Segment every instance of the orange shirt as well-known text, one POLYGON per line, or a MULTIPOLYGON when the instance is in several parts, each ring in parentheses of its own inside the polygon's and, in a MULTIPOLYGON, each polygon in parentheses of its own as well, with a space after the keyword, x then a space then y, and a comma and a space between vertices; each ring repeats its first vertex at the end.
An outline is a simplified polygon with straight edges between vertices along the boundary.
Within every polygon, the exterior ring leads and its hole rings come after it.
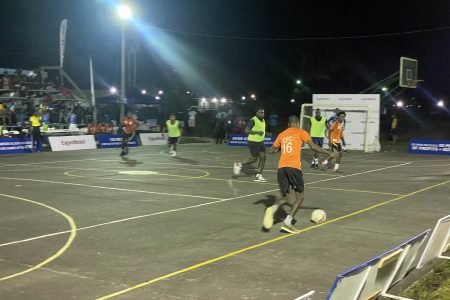
POLYGON ((281 147, 281 156, 279 162, 278 168, 288 167, 297 169, 301 170, 301 150, 303 143, 311 140, 310 135, 305 131, 301 129, 297 128, 288 128, 288 129, 279 134, 273 145, 276 149, 281 147))
POLYGON ((123 120, 123 122, 124 128, 123 128, 125 133, 132 133, 134 132, 136 128, 138 123, 136 119, 128 117, 124 117, 123 120))
POLYGON ((341 143, 341 137, 343 136, 344 124, 344 123, 338 120, 339 121, 334 122, 331 127, 330 130, 330 139, 331 143, 341 143))

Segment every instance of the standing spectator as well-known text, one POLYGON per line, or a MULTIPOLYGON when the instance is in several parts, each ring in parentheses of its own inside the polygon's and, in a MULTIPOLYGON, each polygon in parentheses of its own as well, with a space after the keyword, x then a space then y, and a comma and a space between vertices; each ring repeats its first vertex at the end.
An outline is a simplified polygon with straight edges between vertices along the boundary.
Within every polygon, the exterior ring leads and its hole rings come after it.
POLYGON ((276 128, 278 124, 278 114, 276 112, 272 112, 274 113, 270 114, 269 119, 270 132, 275 133, 276 128))
POLYGON ((392 118, 391 124, 390 127, 390 134, 392 138, 392 144, 395 144, 398 140, 398 120, 396 115, 394 113, 391 118, 392 118))
POLYGON ((225 144, 229 139, 229 135, 233 133, 234 128, 233 117, 233 112, 230 108, 230 110, 228 110, 225 127, 225 134, 226 132, 225 140, 225 144))
POLYGON ((40 129, 42 119, 37 110, 36 110, 29 120, 30 122, 31 142, 32 152, 42 152, 42 145, 40 129))
POLYGON ((216 121, 214 129, 216 144, 222 144, 224 140, 225 136, 225 131, 226 121, 225 117, 224 119, 220 118, 216 118, 216 121))
POLYGON ((93 115, 92 111, 93 111, 91 107, 87 107, 86 106, 84 115, 85 117, 85 121, 84 119, 85 124, 89 124, 92 120, 93 118, 92 113, 93 115))
POLYGON ((77 123, 77 116, 74 111, 71 111, 69 119, 69 129, 70 131, 74 131, 78 130, 77 123))
POLYGON ((191 107, 188 113, 188 127, 193 129, 194 127, 195 129, 196 123, 195 124, 196 119, 197 111, 193 108, 191 107))
POLYGON ((234 121, 234 132, 238 134, 242 134, 244 132, 246 124, 246 119, 242 117, 236 117, 234 121))

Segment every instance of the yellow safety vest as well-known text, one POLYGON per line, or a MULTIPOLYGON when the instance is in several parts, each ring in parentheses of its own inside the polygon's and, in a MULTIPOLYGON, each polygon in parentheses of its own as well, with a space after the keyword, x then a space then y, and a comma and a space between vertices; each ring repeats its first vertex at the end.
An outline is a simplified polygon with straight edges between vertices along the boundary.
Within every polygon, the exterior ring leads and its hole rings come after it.
POLYGON ((166 123, 167 130, 168 132, 168 136, 171 137, 179 137, 181 136, 181 132, 179 126, 179 121, 177 120, 172 124, 170 120, 167 120, 166 123))
POLYGON ((256 134, 249 134, 248 137, 248 141, 255 142, 264 142, 265 132, 266 127, 264 119, 262 121, 255 116, 250 120, 253 120, 255 125, 250 129, 253 131, 262 131, 263 133, 262 135, 256 134))
POLYGON ((323 138, 325 136, 326 122, 326 118, 322 116, 321 120, 319 121, 317 121, 315 117, 313 117, 309 120, 311 120, 311 125, 310 136, 313 137, 319 137, 323 138))

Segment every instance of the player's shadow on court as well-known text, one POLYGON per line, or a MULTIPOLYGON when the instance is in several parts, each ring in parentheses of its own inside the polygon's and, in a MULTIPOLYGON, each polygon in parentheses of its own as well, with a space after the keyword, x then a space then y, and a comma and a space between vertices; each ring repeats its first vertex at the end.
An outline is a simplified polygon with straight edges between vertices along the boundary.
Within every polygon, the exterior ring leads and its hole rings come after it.
POLYGON ((256 173, 256 170, 251 168, 249 169, 244 168, 240 171, 242 172, 238 175, 232 175, 233 180, 234 179, 238 179, 244 177, 254 177, 256 173))
POLYGON ((141 164, 143 163, 133 159, 124 159, 119 163, 124 164, 125 164, 130 167, 133 167, 139 164, 141 164))
MULTIPOLYGON (((274 225, 283 222, 287 216, 290 209, 289 208, 287 212, 286 210, 288 207, 291 208, 293 203, 294 199, 291 199, 289 203, 283 206, 278 209, 274 216, 274 225)), ((254 205, 258 205, 262 204, 265 205, 264 210, 269 207, 276 203, 277 197, 276 197, 272 195, 267 195, 266 198, 262 199, 259 200, 254 202, 254 205)), ((302 206, 299 211, 299 213, 303 210, 311 210, 320 209, 317 207, 308 207, 302 206)), ((264 227, 260 227, 263 232, 267 232, 270 230, 266 230, 264 227)), ((292 222, 293 226, 298 221, 294 218, 292 222)))
POLYGON ((194 165, 198 165, 199 163, 198 161, 187 158, 180 157, 174 156, 176 157, 172 157, 172 159, 176 160, 181 163, 184 163, 194 165))

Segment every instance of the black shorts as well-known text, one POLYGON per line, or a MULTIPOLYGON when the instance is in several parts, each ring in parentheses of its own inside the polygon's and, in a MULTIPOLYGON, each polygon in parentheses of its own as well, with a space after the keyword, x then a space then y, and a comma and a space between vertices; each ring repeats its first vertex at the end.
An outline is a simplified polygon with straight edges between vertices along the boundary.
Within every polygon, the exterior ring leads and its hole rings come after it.
POLYGON ((179 137, 169 137, 168 140, 168 144, 170 145, 174 145, 178 143, 179 139, 179 137))
POLYGON ((321 147, 323 147, 323 139, 325 138, 321 137, 312 137, 312 141, 316 144, 321 147))
POLYGON ((280 189, 281 192, 283 196, 287 194, 291 188, 295 190, 297 192, 303 192, 304 190, 304 186, 303 175, 301 170, 295 168, 285 167, 286 168, 282 168, 278 169, 278 181, 280 189))
POLYGON ((248 146, 252 157, 258 157, 260 152, 265 153, 266 151, 266 149, 263 142, 254 142, 248 141, 248 146))
POLYGON ((331 146, 331 150, 334 151, 338 152, 342 152, 342 147, 341 143, 332 143, 331 146))

